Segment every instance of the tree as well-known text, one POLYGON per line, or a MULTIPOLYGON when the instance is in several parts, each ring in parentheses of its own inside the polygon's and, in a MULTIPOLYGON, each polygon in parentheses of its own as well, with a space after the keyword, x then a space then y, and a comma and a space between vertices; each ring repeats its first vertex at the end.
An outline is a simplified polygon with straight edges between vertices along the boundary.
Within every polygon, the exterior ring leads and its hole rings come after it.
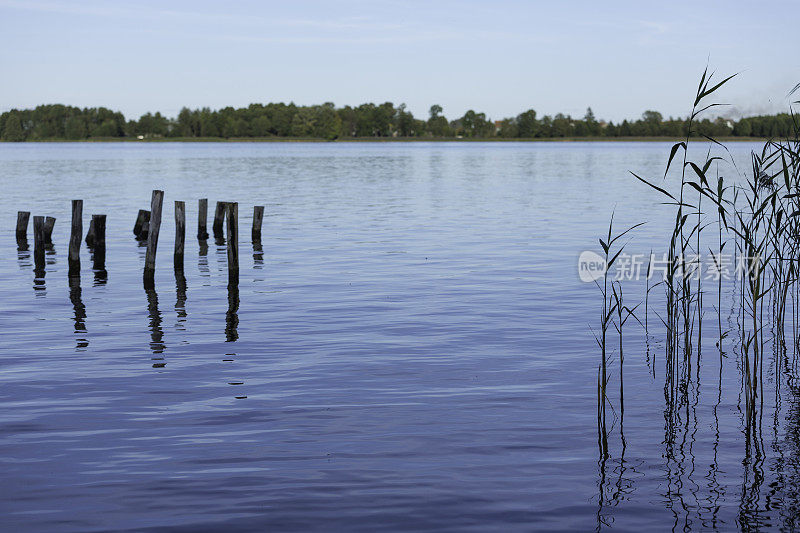
POLYGON ((251 135, 255 137, 266 137, 270 135, 271 123, 269 119, 266 115, 261 115, 252 120, 250 128, 251 135))
POLYGON ((112 119, 105 119, 103 123, 93 128, 91 132, 91 137, 114 137, 118 135, 116 122, 112 119))
POLYGON ((341 119, 337 113, 334 104, 329 101, 320 106, 314 106, 313 110, 314 114, 314 120, 313 135, 318 138, 329 140, 334 140, 339 137, 342 127, 342 123, 341 119))
POLYGON ((374 115, 374 122, 376 135, 386 137, 391 136, 394 132, 394 126, 393 121, 395 117, 396 113, 394 106, 391 102, 386 102, 375 108, 374 115))
POLYGON ((522 138, 532 138, 538 135, 538 122, 536 116, 536 110, 530 109, 518 115, 516 122, 518 130, 518 136, 522 138))
POLYGON ((752 127, 750 121, 746 119, 742 119, 734 126, 733 134, 739 136, 750 136, 752 133, 752 127))
POLYGON ((25 140, 24 134, 19 116, 16 112, 12 112, 6 119, 2 134, 2 140, 10 142, 20 142, 25 140))
POLYGON ((600 134, 600 126, 597 121, 591 107, 587 107, 587 109, 583 121, 584 121, 587 133, 592 136, 600 134))
POLYGON ((301 107, 294 116, 292 120, 291 135, 297 137, 311 137, 315 126, 315 117, 311 108, 305 107, 301 107))
POLYGON ((180 135, 184 137, 194 137, 200 135, 200 127, 198 113, 197 111, 192 111, 185 107, 183 107, 178 114, 178 130, 180 135))
POLYGON ((453 136, 447 119, 440 114, 444 111, 441 105, 435 104, 430 107, 429 116, 426 126, 427 131, 434 137, 444 137, 453 136))
POLYGON ((127 128, 130 135, 142 135, 148 137, 154 136, 159 137, 167 135, 169 127, 169 121, 157 111, 154 115, 148 112, 140 117, 138 121, 130 121, 127 128))
POLYGON ((506 118, 501 121, 499 131, 497 135, 503 138, 515 138, 520 136, 519 133, 517 122, 514 118, 506 118))
POLYGON ((240 118, 228 117, 223 128, 223 136, 227 138, 235 137, 238 138, 248 136, 248 126, 245 120, 240 118))
POLYGON ((83 118, 79 116, 72 116, 67 119, 65 126, 65 137, 70 140, 78 140, 85 139, 87 136, 86 126, 83 118))
POLYGON ((463 117, 459 120, 460 126, 459 130, 463 136, 468 137, 480 137, 478 138, 488 137, 494 134, 495 125, 488 121, 487 121, 485 113, 477 113, 473 110, 468 110, 463 117))
POLYGON ((339 116, 342 124, 341 127, 341 135, 347 137, 352 137, 356 135, 358 126, 358 111, 350 106, 346 106, 343 108, 338 110, 337 113, 339 116))
POLYGON ((642 120, 649 123, 656 124, 660 124, 663 119, 661 113, 651 110, 646 110, 642 115, 642 120))
POLYGON ((412 113, 406 111, 406 104, 404 103, 398 107, 396 119, 398 136, 407 137, 414 135, 414 118, 412 113))
POLYGON ((573 128, 571 116, 566 116, 560 113, 559 113, 554 116, 552 126, 552 133, 553 137, 566 137, 571 135, 573 128))

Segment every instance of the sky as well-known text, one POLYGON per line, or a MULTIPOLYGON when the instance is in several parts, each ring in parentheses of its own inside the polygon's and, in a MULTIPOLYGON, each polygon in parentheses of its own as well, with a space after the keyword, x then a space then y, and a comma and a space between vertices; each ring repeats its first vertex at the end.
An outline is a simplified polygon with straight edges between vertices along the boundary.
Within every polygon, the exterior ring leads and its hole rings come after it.
POLYGON ((455 119, 470 108, 498 120, 534 108, 539 115, 561 113, 581 117, 590 105, 598 118, 617 121, 636 118, 649 108, 670 116, 687 116, 700 77, 707 63, 720 76, 739 73, 720 93, 719 101, 732 104, 722 112, 734 117, 787 110, 787 94, 800 80, 800 2, 794 1, 567 1, 415 1, 354 0, 328 1, 180 1, 0 0, 0 111, 54 102, 83 107, 106 106, 133 118, 151 110, 175 117, 182 106, 217 108, 280 101, 306 105, 333 102, 338 106, 375 102, 405 103, 415 116, 425 118, 432 103, 442 105, 447 118, 455 119))

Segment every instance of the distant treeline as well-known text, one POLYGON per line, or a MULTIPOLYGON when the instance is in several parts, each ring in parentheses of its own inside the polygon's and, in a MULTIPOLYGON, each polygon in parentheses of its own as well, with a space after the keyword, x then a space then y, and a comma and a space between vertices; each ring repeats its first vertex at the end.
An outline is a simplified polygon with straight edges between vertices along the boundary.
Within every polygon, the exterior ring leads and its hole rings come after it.
MULTIPOLYGON (((82 108, 60 105, 42 105, 32 109, 6 111, 0 115, 0 139, 5 141, 76 140, 99 138, 308 138, 332 140, 342 138, 526 138, 603 137, 682 137, 686 135, 687 121, 681 118, 665 118, 657 111, 647 111, 637 120, 614 123, 596 119, 590 107, 581 119, 562 114, 539 116, 532 108, 514 117, 491 122, 484 114, 469 110, 460 118, 447 120, 440 105, 431 106, 428 118, 423 120, 414 117, 404 104, 397 106, 387 102, 379 105, 369 103, 354 107, 336 108, 333 103, 311 106, 297 106, 292 103, 252 104, 245 108, 226 107, 220 110, 183 108, 175 118, 168 118, 157 112, 144 114, 137 120, 126 120, 122 113, 103 108, 82 108)), ((696 122, 692 134, 719 137, 737 136, 774 137, 790 136, 794 131, 792 117, 787 114, 744 118, 737 121, 721 118, 696 122)))

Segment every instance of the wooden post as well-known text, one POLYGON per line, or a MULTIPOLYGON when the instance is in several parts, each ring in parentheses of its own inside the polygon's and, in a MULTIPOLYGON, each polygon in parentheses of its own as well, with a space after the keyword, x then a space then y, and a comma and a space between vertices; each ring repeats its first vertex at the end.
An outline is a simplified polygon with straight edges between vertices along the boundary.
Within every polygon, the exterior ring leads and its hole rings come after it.
POLYGON ((144 271, 144 280, 146 285, 153 285, 154 281, 156 252, 161 221, 162 207, 164 193, 161 189, 152 191, 151 206, 150 225, 147 240, 147 247, 144 271))
POLYGON ((71 231, 68 254, 69 276, 76 276, 80 274, 80 249, 82 233, 82 214, 83 200, 72 200, 72 212, 71 231))
POLYGON ((227 253, 228 263, 229 285, 238 285, 239 279, 238 233, 238 202, 226 202, 226 208, 227 230, 227 253))
POLYGON ((209 235, 207 231, 207 221, 208 199, 204 198, 199 200, 198 211, 198 229, 197 238, 200 240, 204 240, 208 239, 209 235))
POLYGON ((185 202, 181 201, 175 201, 175 228, 176 232, 174 248, 174 270, 177 272, 182 272, 184 267, 184 254, 185 232, 185 202))
POLYGON ((44 238, 45 246, 49 248, 53 248, 52 235, 56 219, 50 216, 46 216, 44 223, 44 238))
POLYGON ((89 228, 86 235, 85 242, 89 248, 93 248, 95 243, 95 229, 94 227, 95 221, 93 217, 90 221, 89 228))
POLYGON ((264 210, 264 206, 254 206, 253 224, 252 229, 251 236, 253 242, 261 242, 261 232, 264 210))
POLYGON ((16 239, 20 250, 28 250, 27 239, 27 228, 30 216, 30 212, 24 211, 18 211, 16 230, 16 239))
POLYGON ((45 269, 44 220, 44 216, 34 216, 33 219, 34 254, 34 271, 38 273, 43 273, 45 269))
POLYGON ((106 214, 98 214, 96 215, 92 215, 92 224, 94 228, 94 241, 93 264, 94 271, 105 271, 106 241, 106 214))
POLYGON ((220 240, 224 238, 224 232, 223 227, 225 215, 225 207, 226 203, 218 201, 216 204, 215 214, 212 228, 215 240, 220 240))
POLYGON ((136 221, 133 230, 134 234, 138 240, 146 240, 149 227, 148 223, 150 219, 150 211, 140 209, 138 213, 136 221))

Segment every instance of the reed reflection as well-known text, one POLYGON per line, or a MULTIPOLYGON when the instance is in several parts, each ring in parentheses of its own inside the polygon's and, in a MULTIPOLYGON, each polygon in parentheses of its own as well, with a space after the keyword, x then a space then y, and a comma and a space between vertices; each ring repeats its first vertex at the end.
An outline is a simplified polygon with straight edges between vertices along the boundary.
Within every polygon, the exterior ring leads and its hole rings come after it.
POLYGON ((232 284, 228 284, 228 308, 226 314, 226 325, 225 330, 226 338, 226 342, 235 342, 238 338, 238 328, 239 322, 238 311, 240 302, 238 285, 232 284))
POLYGON ((148 304, 149 328, 151 337, 150 348, 152 352, 153 368, 161 368, 166 365, 163 354, 165 350, 165 345, 163 341, 164 334, 161 326, 162 320, 162 316, 158 306, 158 296, 154 285, 145 283, 145 288, 148 304))
POLYGON ((73 312, 74 332, 76 335, 76 351, 84 351, 89 345, 85 320, 87 316, 85 306, 82 301, 82 292, 79 276, 71 276, 68 278, 69 290, 69 297, 73 307, 73 312))

